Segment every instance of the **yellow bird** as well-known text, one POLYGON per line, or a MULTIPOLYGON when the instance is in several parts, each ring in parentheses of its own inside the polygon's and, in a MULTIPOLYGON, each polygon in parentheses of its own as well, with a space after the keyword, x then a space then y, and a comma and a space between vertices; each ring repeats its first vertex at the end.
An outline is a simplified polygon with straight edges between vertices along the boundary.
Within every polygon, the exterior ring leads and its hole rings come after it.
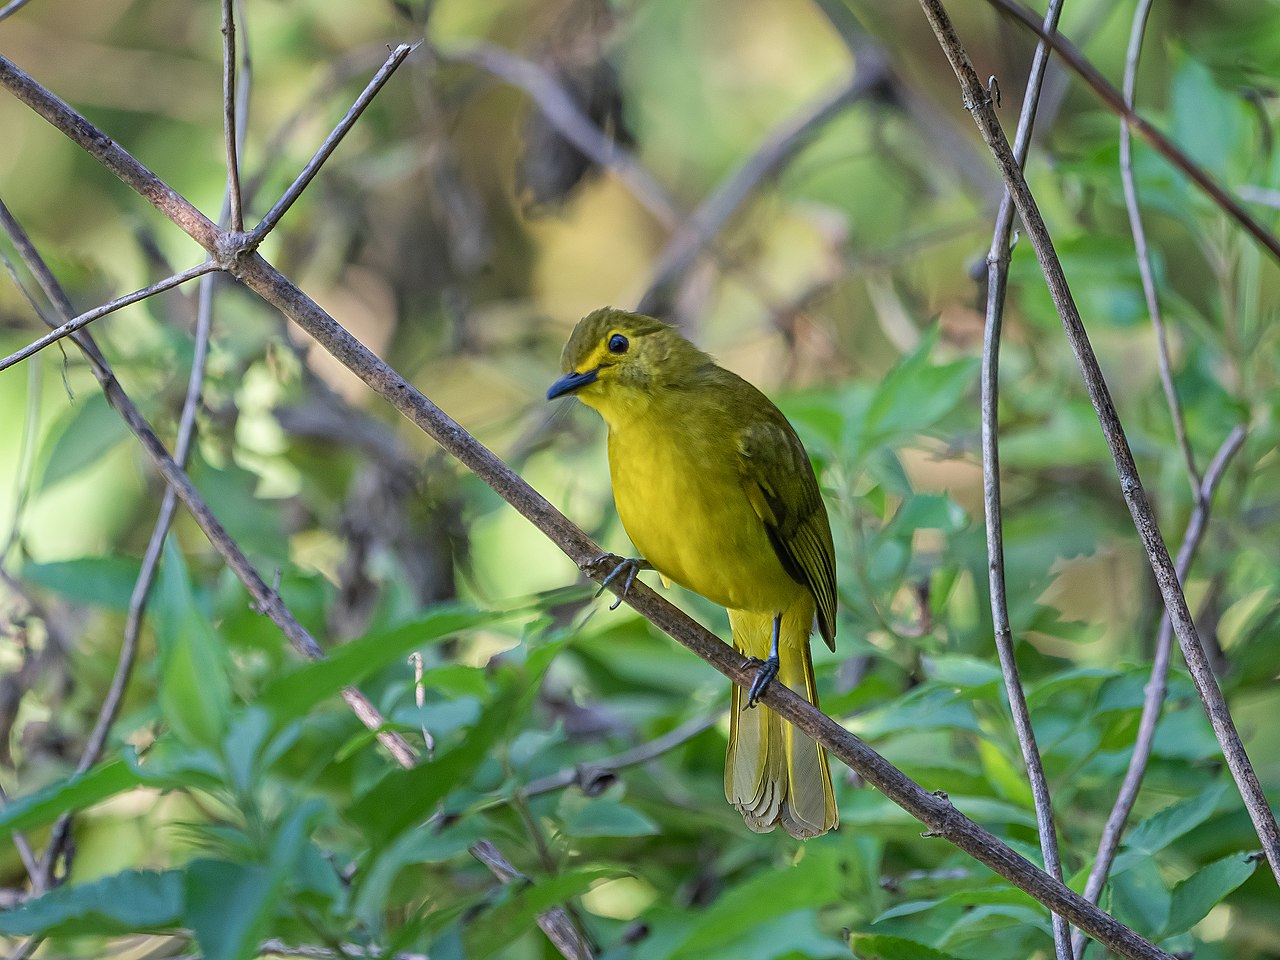
POLYGON ((809 641, 814 624, 834 651, 836 601, 834 551, 828 518, 810 461, 795 431, 774 404, 748 382, 721 367, 668 324, 646 316, 605 307, 578 322, 561 356, 564 375, 548 389, 547 399, 573 394, 600 413, 608 427, 608 454, 615 502, 622 524, 642 557, 619 566, 629 585, 637 570, 646 567, 728 609, 735 649, 762 662, 749 692, 734 686, 725 777, 725 794, 753 831, 768 832, 780 823, 794 838, 816 838, 839 824, 825 749, 768 709, 750 709, 773 678, 818 705, 809 641))

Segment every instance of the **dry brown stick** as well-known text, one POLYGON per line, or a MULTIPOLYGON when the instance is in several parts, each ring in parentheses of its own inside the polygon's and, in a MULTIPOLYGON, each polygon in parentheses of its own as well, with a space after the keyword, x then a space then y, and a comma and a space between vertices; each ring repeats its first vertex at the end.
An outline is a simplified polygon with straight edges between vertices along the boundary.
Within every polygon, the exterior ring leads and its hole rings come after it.
MULTIPOLYGON (((1082 894, 1092 902, 1098 902, 1144 778, 1165 699, 1172 642, 1171 622, 1166 613, 1161 619, 1150 675, 1144 690, 1144 700, 1133 750, 1123 782, 1100 836, 1098 848, 1082 894)), ((1246 438, 1245 428, 1238 426, 1230 432, 1206 470, 1176 561, 1179 578, 1185 580, 1206 529, 1214 495, 1230 461, 1243 445, 1246 438)), ((1074 957, 1083 957, 1083 937, 1078 934, 1073 938, 1074 957)))
MULTIPOLYGON (((1123 190, 1144 294, 1156 340, 1159 375, 1170 413, 1177 442, 1183 458, 1193 497, 1201 497, 1202 481, 1188 437, 1180 400, 1174 387, 1169 359, 1168 338, 1162 315, 1138 199, 1132 161, 1132 138, 1129 120, 1122 115, 1120 125, 1120 168, 1123 190)), ((1151 0, 1140 0, 1135 10, 1126 55, 1122 94, 1125 105, 1133 110, 1137 70, 1146 24, 1152 4, 1151 0)))
POLYGON ((1192 160, 1157 128, 1134 111, 1126 102, 1124 97, 1071 42, 1059 34, 1048 35, 1043 32, 1037 14, 1015 0, 987 0, 997 9, 1009 15, 1033 32, 1044 42, 1118 115, 1127 121, 1135 132, 1191 180, 1224 211, 1276 257, 1280 260, 1280 238, 1268 230, 1249 213, 1240 202, 1215 181, 1212 176, 1192 160))
POLYGON ((1280 878, 1280 829, 1266 799, 1201 644, 1175 570, 1146 495, 1124 431, 1061 266, 1047 228, 1001 128, 988 96, 940 0, 919 0, 963 90, 965 106, 975 120, 1009 188, 1033 246, 1112 455, 1124 497, 1145 550, 1188 667, 1274 875, 1280 878))
MULTIPOLYGON (((983 482, 990 597, 994 637, 1012 715, 1032 793, 1045 870, 1060 881, 1063 873, 1051 796, 1019 672, 1007 604, 999 459, 999 353, 1010 257, 1010 239, 1014 210, 1011 194, 1006 187, 999 207, 987 262, 987 299, 982 361, 981 398, 983 482)), ((1013 151, 1018 166, 1025 164, 1049 55, 1048 45, 1041 43, 1036 47, 1020 114, 1013 151)), ((1057 960, 1072 960, 1071 931, 1064 918, 1055 913, 1051 924, 1057 960)), ((1052 0, 1045 16, 1045 32, 1056 32, 1063 0, 1052 0)))
POLYGON ((124 307, 173 288, 190 280, 220 269, 215 261, 205 262, 143 288, 115 299, 77 316, 59 326, 52 329, 48 333, 8 356, 0 360, 0 372, 32 356, 61 339, 97 320, 124 307))
MULTIPOLYGON (((257 254, 242 251, 230 268, 243 282, 296 323, 383 398, 445 448, 530 521, 595 580, 602 581, 617 564, 601 554, 599 547, 488 449, 345 330, 317 304, 257 254)), ((960 812, 940 793, 929 793, 835 721, 782 685, 773 685, 762 698, 771 709, 828 748, 830 752, 940 837, 982 862, 1053 911, 1058 912, 1121 955, 1138 960, 1171 960, 1170 956, 1038 868, 960 812)), ((1 55, 0 84, 93 156, 207 249, 233 248, 211 222, 129 154, 1 55)), ((749 686, 755 675, 754 665, 646 586, 636 581, 625 599, 633 608, 741 687, 749 686)))

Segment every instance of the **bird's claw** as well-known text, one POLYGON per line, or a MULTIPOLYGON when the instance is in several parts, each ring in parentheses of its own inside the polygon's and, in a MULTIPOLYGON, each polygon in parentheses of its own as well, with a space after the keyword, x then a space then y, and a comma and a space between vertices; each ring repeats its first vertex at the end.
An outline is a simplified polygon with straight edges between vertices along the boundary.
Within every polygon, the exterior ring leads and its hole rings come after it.
POLYGON ((615 610, 621 604, 631 588, 639 572, 648 568, 647 562, 640 558, 625 558, 615 557, 609 553, 597 558, 596 563, 600 563, 614 558, 618 561, 613 570, 601 581, 601 586, 594 596, 598 598, 622 572, 626 571, 625 579, 615 601, 610 605, 609 610, 615 610))
POLYGON ((776 656, 772 655, 764 660, 754 657, 748 658, 748 666, 756 667, 756 675, 748 691, 747 709, 754 708, 765 691, 778 674, 780 669, 780 659, 776 656))

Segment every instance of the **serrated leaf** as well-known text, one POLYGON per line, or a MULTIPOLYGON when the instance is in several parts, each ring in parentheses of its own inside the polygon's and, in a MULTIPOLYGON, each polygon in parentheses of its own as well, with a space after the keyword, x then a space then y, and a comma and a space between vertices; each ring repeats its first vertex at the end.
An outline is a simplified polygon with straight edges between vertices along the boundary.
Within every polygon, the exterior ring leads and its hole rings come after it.
POLYGON ((122 419, 110 406, 103 393, 93 393, 79 401, 49 428, 41 454, 38 486, 47 489, 71 477, 98 461, 129 436, 129 431, 122 419))
POLYGON ((1232 854, 1210 864, 1177 885, 1173 890, 1168 919, 1161 936, 1168 937, 1188 931, 1207 915, 1209 911, 1249 878, 1255 871, 1257 864, 1256 858, 1240 854, 1232 854))

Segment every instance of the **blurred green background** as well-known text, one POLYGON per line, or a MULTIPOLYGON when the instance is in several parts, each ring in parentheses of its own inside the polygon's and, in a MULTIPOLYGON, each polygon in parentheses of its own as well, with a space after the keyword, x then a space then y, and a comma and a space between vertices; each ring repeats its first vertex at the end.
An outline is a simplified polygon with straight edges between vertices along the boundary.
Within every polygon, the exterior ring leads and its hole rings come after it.
MULTIPOLYGON (((115 666, 125 610, 163 487, 70 345, 0 374, 0 670, 0 782, 18 803, 0 826, 22 825, 39 848, 58 812, 80 808, 70 886, 0 920, 0 935, 49 934, 44 956, 176 956, 255 956, 262 941, 511 958, 555 955, 532 916, 564 900, 602 957, 882 957, 1052 957, 1047 913, 837 768, 841 831, 809 844, 749 833, 722 796, 724 680, 631 613, 591 599, 573 564, 503 502, 248 291, 219 281, 207 382, 191 473, 219 517, 327 649, 354 640, 336 671, 301 665, 181 510, 126 703, 93 788, 65 787, 115 666), (571 786, 522 799, 521 787, 702 719, 705 729, 591 797, 571 786), (335 694, 355 681, 407 737, 435 736, 435 760, 414 774, 394 770, 335 694), (504 889, 466 851, 481 836, 493 840, 532 883, 504 889), (427 661, 421 706, 405 656, 418 647, 427 661)), ((269 260, 610 550, 630 552, 613 512, 600 422, 580 404, 542 400, 574 321, 597 306, 645 304, 777 400, 818 465, 837 542, 841 607, 836 654, 814 647, 824 707, 907 772, 1038 862, 1034 813, 993 647, 982 514, 978 400, 986 253, 1001 185, 919 8, 852 0, 450 0, 372 4, 247 0, 239 14, 250 104, 242 165, 250 225, 274 203, 396 43, 426 36, 262 248, 269 260), (796 141, 675 274, 662 272, 682 225, 745 165, 846 84, 855 68, 877 82, 796 141), (622 158, 603 167, 575 152, 529 95, 473 62, 496 49, 527 62, 576 103, 622 158)), ((1162 608, 1102 439, 1028 242, 1014 248, 1002 361, 1001 445, 1011 622, 1055 804, 1068 880, 1080 889, 1129 756, 1162 608)), ((1280 797, 1280 578, 1276 264, 1160 158, 1138 143, 1134 165, 1191 446, 1201 471, 1235 425, 1249 436, 1227 470, 1186 591, 1264 789, 1280 797)), ((0 24, 0 49, 212 217, 225 186, 218 3, 36 0, 0 24)), ((1176 650, 1167 704, 1144 789, 1102 904, 1145 936, 1204 960, 1280 953, 1275 879, 1240 859, 1258 845, 1176 650)), ((1164 398, 1121 192, 1116 119, 1079 83, 1052 65, 1028 169, 1172 552, 1195 505, 1164 398)), ((1139 108, 1275 230, 1280 158, 1274 146, 1280 7, 1224 0, 1155 6, 1136 87, 1139 108)), ((0 193, 82 310, 203 260, 196 245, 18 101, 0 95, 0 193)), ((192 355, 195 285, 114 314, 92 326, 125 387, 171 444, 192 355)), ((976 2, 951 10, 980 75, 999 77, 1002 121, 1012 134, 1033 47, 1028 35, 976 2)), ((1062 29, 1118 86, 1133 7, 1086 0, 1067 4, 1062 29)), ((42 330, 21 291, 0 283, 0 354, 15 351, 42 330)), ((28 893, 16 851, 0 851, 0 885, 16 903, 28 893)), ((671 598, 727 638, 724 612, 675 588, 671 598)))

